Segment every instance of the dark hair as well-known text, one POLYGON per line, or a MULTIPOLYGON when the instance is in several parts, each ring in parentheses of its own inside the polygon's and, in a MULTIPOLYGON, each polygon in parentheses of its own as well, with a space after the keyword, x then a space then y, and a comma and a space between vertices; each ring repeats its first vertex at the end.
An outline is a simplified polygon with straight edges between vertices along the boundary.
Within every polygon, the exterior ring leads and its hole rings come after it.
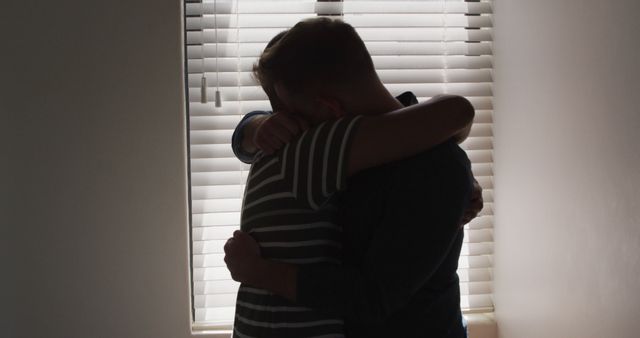
MULTIPOLYGON (((258 81, 267 95, 270 102, 271 107, 274 112, 280 110, 280 103, 276 94, 272 83, 268 84, 258 80, 258 81)), ((282 38, 289 30, 284 30, 273 37, 268 43, 265 48, 264 53, 282 38)), ((254 65, 254 77, 258 78, 257 77, 255 72, 256 70, 256 65, 254 65)))
POLYGON ((375 76, 375 72, 372 60, 362 40, 352 26, 340 20, 331 19, 322 17, 301 21, 287 31, 282 32, 273 39, 261 55, 253 69, 255 77, 264 88, 273 88, 275 84, 279 82, 293 94, 304 94, 311 91, 326 91, 349 87, 370 79, 375 76))

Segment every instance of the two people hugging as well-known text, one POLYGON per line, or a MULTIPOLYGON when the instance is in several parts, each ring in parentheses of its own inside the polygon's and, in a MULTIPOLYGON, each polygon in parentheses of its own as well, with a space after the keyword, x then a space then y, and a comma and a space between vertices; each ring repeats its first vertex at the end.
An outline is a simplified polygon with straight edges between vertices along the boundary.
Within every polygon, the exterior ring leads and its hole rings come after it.
POLYGON ((269 97, 274 112, 253 112, 246 115, 234 131, 233 144, 235 155, 251 165, 242 206, 241 227, 225 245, 225 261, 233 278, 241 283, 237 297, 234 337, 440 337, 461 338, 467 335, 460 308, 459 280, 456 273, 463 237, 462 226, 476 216, 482 207, 481 189, 472 175, 468 158, 458 144, 468 136, 475 110, 466 98, 452 95, 440 95, 420 104, 410 91, 396 97, 390 94, 376 74, 371 56, 353 27, 339 20, 316 18, 303 21, 273 38, 254 67, 254 74, 269 97))

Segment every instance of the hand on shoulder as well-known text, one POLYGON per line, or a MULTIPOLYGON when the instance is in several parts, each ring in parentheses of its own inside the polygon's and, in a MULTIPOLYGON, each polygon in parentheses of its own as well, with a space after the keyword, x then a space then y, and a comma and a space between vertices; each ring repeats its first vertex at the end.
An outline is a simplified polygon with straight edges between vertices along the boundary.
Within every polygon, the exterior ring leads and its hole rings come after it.
POLYGON ((309 124, 303 119, 297 116, 283 112, 276 112, 267 116, 259 117, 260 120, 256 122, 255 131, 253 139, 254 146, 269 156, 291 141, 305 130, 309 128, 309 124))

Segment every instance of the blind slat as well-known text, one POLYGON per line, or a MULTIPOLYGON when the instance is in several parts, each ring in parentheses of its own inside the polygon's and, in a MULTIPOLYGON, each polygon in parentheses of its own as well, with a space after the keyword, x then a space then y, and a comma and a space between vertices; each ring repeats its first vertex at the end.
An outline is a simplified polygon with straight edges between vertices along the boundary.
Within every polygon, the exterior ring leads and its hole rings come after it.
POLYGON ((204 187, 192 187, 191 195, 194 200, 204 199, 227 198, 242 198, 244 190, 244 185, 224 185, 226 186, 204 187))
MULTIPOLYGON (((244 113, 256 110, 266 111, 271 109, 269 101, 265 100, 243 101, 225 101, 221 108, 216 108, 213 102, 203 104, 199 102, 190 102, 190 113, 191 117, 202 116, 233 115, 241 115, 244 113)), ((492 100, 488 97, 468 97, 476 111, 475 121, 482 123, 491 123, 492 119, 492 100)), ((227 144, 232 136, 230 130, 215 130, 214 132, 220 137, 224 137, 224 133, 228 133, 228 137, 226 140, 227 144)), ((418 97, 418 101, 425 101, 431 97, 418 97)), ((196 131, 197 133, 204 132, 209 132, 206 130, 201 131, 196 131)), ((398 95, 401 93, 394 93, 398 95)))
MULTIPOLYGON (((391 91, 401 93, 407 91, 413 91, 417 96, 430 97, 444 93, 449 93, 466 96, 492 96, 492 85, 489 83, 405 83, 399 84, 395 83, 387 84, 387 88, 391 91)), ((222 99, 231 101, 248 100, 267 100, 267 97, 260 87, 254 86, 252 87, 228 87, 220 89, 222 99)), ((190 102, 200 102, 201 95, 199 88, 188 88, 190 102)), ((209 98, 215 97, 215 88, 207 87, 207 94, 209 98)))
MULTIPOLYGON (((316 10, 325 13, 333 13, 341 11, 346 14, 395 13, 412 14, 441 13, 445 11, 449 14, 487 14, 491 13, 490 3, 484 2, 431 1, 427 2, 413 1, 395 1, 391 2, 373 1, 324 2, 319 3, 315 1, 287 1, 286 6, 274 6, 267 2, 243 1, 238 4, 238 13, 245 14, 312 13, 316 10)), ((197 3, 186 4, 186 16, 193 16, 220 14, 235 14, 233 1, 218 1, 214 9, 214 3, 205 3, 201 6, 197 3)))
POLYGON ((225 212, 223 213, 216 213, 194 214, 192 216, 192 228, 202 227, 219 226, 236 225, 240 223, 240 212, 225 212))
POLYGON ((492 310, 493 306, 492 295, 461 295, 461 307, 464 311, 464 309, 473 309, 484 308, 488 310, 492 310))
MULTIPOLYGON (((420 42, 435 41, 439 42, 446 41, 492 41, 491 31, 487 29, 470 30, 463 27, 455 27, 441 28, 429 27, 395 28, 361 27, 358 31, 362 39, 369 41, 409 41, 420 42)), ((201 32, 188 31, 186 35, 186 41, 188 45, 207 43, 215 43, 216 41, 224 43, 246 43, 267 42, 274 36, 291 25, 284 24, 276 27, 252 28, 246 28, 242 30, 222 28, 218 28, 217 33, 211 29, 205 29, 201 32)))
MULTIPOLYGON (((224 185, 235 185, 244 183, 246 180, 249 172, 227 171, 223 172, 205 173, 192 173, 191 177, 192 185, 195 186, 224 185)), ((236 209, 240 209, 238 205, 236 209)))
POLYGON ((219 307, 197 308, 195 310, 194 322, 198 324, 206 323, 207 325, 216 326, 230 326, 232 321, 230 318, 234 318, 235 314, 235 305, 230 307, 219 307))
MULTIPOLYGON (((400 55, 412 55, 417 56, 442 55, 446 53, 448 55, 491 55, 492 51, 492 43, 488 41, 482 41, 474 43, 470 43, 459 41, 365 41, 365 45, 369 52, 372 56, 385 55, 393 56, 400 55)), ((201 54, 207 57, 258 57, 266 45, 268 40, 255 42, 233 43, 220 41, 216 44, 209 43, 204 45, 192 43, 187 48, 187 54, 191 56, 190 58, 201 58, 201 54)))
POLYGON ((236 292, 240 284, 232 280, 225 280, 223 281, 196 281, 193 283, 194 293, 199 295, 208 294, 223 293, 227 293, 236 292))
MULTIPOLYGON (((471 27, 478 28, 484 28, 491 27, 492 23, 489 17, 483 16, 467 16, 463 14, 450 14, 444 17, 440 13, 434 14, 429 13, 375 14, 362 15, 364 13, 350 14, 345 13, 344 19, 357 28, 370 27, 379 27, 396 28, 401 25, 405 30, 407 27, 418 28, 430 27, 465 28, 471 27)), ((238 20, 235 15, 223 15, 188 18, 186 22, 186 29, 191 31, 204 29, 206 30, 215 29, 217 23, 219 27, 237 27, 241 29, 254 28, 286 28, 294 25, 303 17, 315 17, 317 14, 310 13, 305 15, 285 13, 273 13, 267 16, 260 14, 245 14, 238 20)))
MULTIPOLYGON (((445 69, 444 65, 439 69, 378 69, 379 78, 386 84, 424 83, 487 83, 492 81, 492 75, 490 69, 445 69)), ((253 86, 257 88, 258 84, 253 78, 251 72, 235 72, 204 73, 209 80, 207 85, 210 87, 253 86)), ((188 86, 193 88, 195 87, 199 89, 201 78, 201 74, 188 74, 188 86)))
MULTIPOLYGON (((486 55, 478 56, 446 55, 448 56, 436 55, 428 55, 424 56, 410 55, 379 55, 371 57, 377 70, 400 69, 421 69, 426 70, 431 69, 464 70, 487 69, 491 68, 492 64, 492 58, 486 55)), ((224 57, 215 58, 215 50, 202 61, 202 51, 194 49, 194 51, 187 55, 189 59, 188 64, 190 74, 195 75, 200 75, 204 69, 208 77, 213 75, 217 72, 252 72, 253 66, 256 61, 255 57, 242 57, 238 58, 224 57)))

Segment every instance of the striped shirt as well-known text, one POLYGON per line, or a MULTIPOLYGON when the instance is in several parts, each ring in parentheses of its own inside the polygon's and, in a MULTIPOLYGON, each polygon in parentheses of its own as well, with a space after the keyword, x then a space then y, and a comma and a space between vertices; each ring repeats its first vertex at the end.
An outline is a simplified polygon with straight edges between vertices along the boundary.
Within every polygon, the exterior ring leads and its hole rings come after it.
MULTIPOLYGON (((252 165, 247 182, 242 208, 241 229, 251 234, 260 245, 262 256, 268 259, 300 265, 319 263, 340 264, 341 252, 341 228, 335 224, 336 206, 331 203, 331 197, 345 186, 348 146, 360 116, 351 116, 334 121, 327 122, 307 131, 296 141, 288 144, 274 155, 261 157, 252 165)), ((343 337, 343 322, 341 318, 324 314, 311 309, 299 306, 265 290, 258 289, 242 284, 238 292, 234 330, 234 337, 278 338, 293 337, 343 337)))

